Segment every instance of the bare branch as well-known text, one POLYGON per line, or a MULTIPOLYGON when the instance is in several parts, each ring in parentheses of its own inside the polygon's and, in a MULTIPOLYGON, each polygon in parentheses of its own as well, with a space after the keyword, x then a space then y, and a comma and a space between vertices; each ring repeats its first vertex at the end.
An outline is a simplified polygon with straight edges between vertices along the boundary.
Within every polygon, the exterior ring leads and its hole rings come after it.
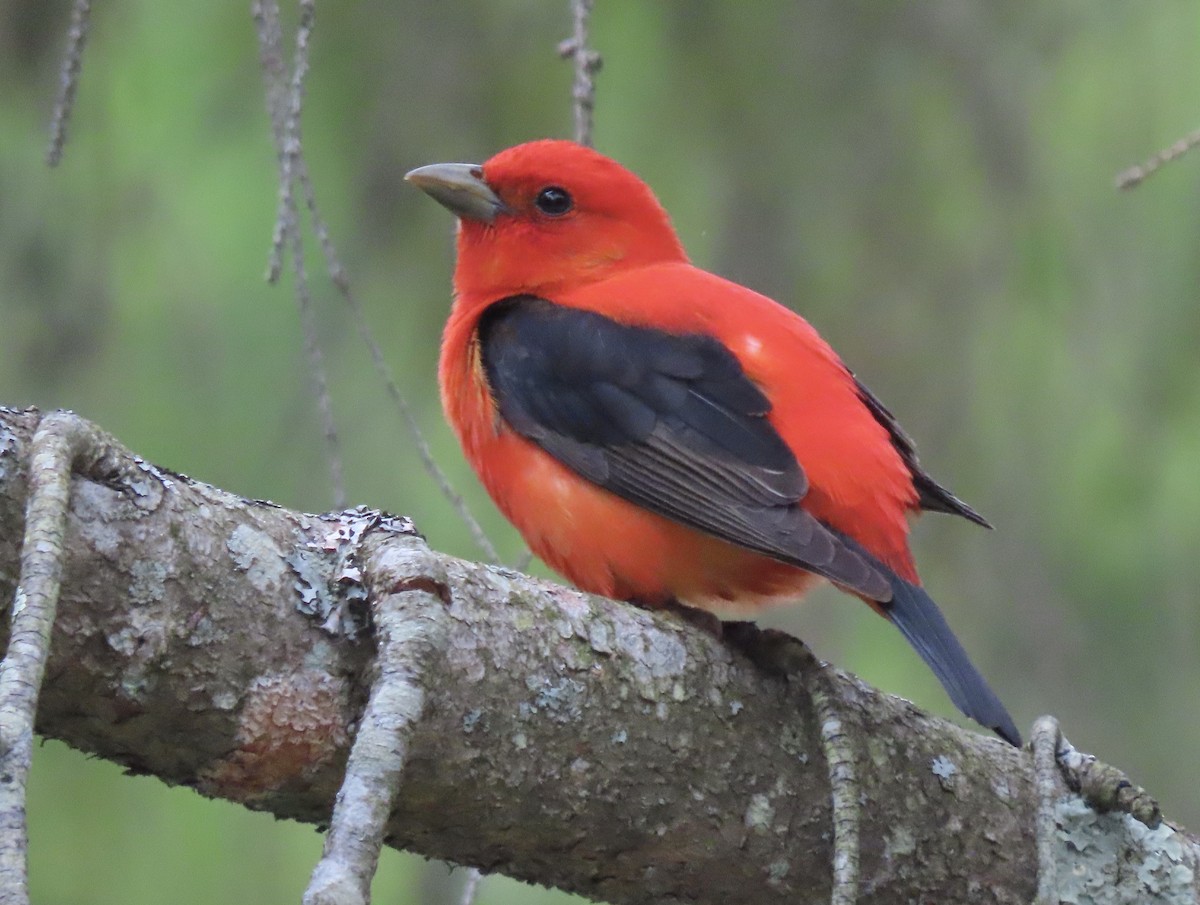
MULTIPOLYGON (((268 267, 268 281, 275 282, 280 275, 285 237, 299 233, 298 214, 294 199, 294 184, 299 183, 317 240, 322 250, 328 274, 349 308, 357 331, 367 347, 374 366, 413 441, 423 467, 466 526, 477 546, 491 562, 500 562, 499 553, 436 461, 412 410, 400 389, 381 349, 374 338, 333 242, 326 222, 320 212, 299 135, 299 118, 303 80, 292 76, 290 93, 282 52, 282 37, 277 0, 254 0, 253 9, 268 107, 280 160, 280 208, 273 237, 268 267)), ((337 444, 328 394, 317 392, 328 447, 337 444)), ((311 362, 314 348, 319 359, 320 351, 310 330, 306 326, 304 334, 311 362)), ((298 32, 296 49, 299 55, 303 40, 298 32)), ((309 29, 311 33, 311 4, 309 0, 309 29)), ((305 34, 302 44, 306 49, 308 38, 305 34)), ((336 461, 340 470, 340 455, 336 461)))
POLYGON ((1159 152, 1141 164, 1133 166, 1119 173, 1115 180, 1116 188, 1123 190, 1135 188, 1165 165, 1178 159, 1200 143, 1200 128, 1190 133, 1167 148, 1159 152))
POLYGON ((252 13, 259 45, 260 67, 263 75, 266 104, 279 163, 280 175, 279 193, 280 197, 268 261, 267 282, 273 285, 278 281, 282 272, 282 261, 289 209, 281 200, 291 194, 291 186, 284 184, 282 172, 284 167, 283 159, 287 145, 287 121, 289 102, 287 71, 283 56, 283 37, 277 0, 253 0, 252 13))
POLYGON ((267 106, 276 145, 279 174, 279 204, 268 263, 268 282, 276 283, 281 273, 284 246, 291 245, 295 285, 294 289, 311 380, 324 439, 335 508, 344 508, 348 503, 342 458, 323 352, 320 345, 305 263, 300 221, 294 190, 302 159, 301 121, 304 93, 304 80, 308 70, 309 46, 315 19, 315 0, 301 0, 290 80, 286 74, 282 53, 282 34, 277 0, 253 0, 252 11, 259 43, 260 62, 263 73, 267 106))
MULTIPOLYGON (((308 50, 315 17, 314 0, 303 0, 300 4, 300 18, 297 25, 292 62, 292 72, 286 93, 268 89, 268 99, 286 99, 281 126, 276 132, 279 167, 279 199, 269 281, 277 281, 280 271, 279 262, 286 236, 298 234, 300 227, 294 191, 298 160, 302 157, 301 122, 304 94, 304 81, 308 71, 308 50)), ((274 17, 278 24, 278 9, 274 17)), ((277 110, 272 121, 280 115, 277 110)))
POLYGON ((46 163, 52 167, 57 166, 61 160, 65 146, 69 121, 77 92, 82 63, 82 56, 90 28, 91 0, 74 0, 68 36, 68 44, 61 70, 59 92, 54 109, 51 126, 51 135, 46 154, 46 163))
POLYGON ((373 364, 404 424, 413 442, 425 472, 433 479, 440 492, 466 526, 475 544, 491 563, 500 563, 501 556, 458 492, 454 488, 443 470, 438 466, 418 421, 400 388, 386 359, 370 328, 333 243, 329 229, 319 210, 305 160, 302 154, 298 158, 296 172, 303 192, 314 230, 323 253, 327 271, 350 310, 358 334, 367 347, 373 364))
POLYGON ((308 283, 298 219, 293 205, 287 218, 291 224, 287 234, 291 240, 296 299, 312 385, 323 433, 335 508, 344 508, 348 503, 339 437, 336 426, 323 353, 318 339, 315 312, 308 283))
POLYGON ((602 67, 601 55, 587 46, 588 38, 589 18, 592 10, 593 0, 572 0, 573 22, 573 33, 571 37, 561 42, 558 47, 560 58, 573 60, 575 74, 572 92, 575 128, 574 137, 579 144, 593 146, 593 116, 595 101, 595 75, 602 67))

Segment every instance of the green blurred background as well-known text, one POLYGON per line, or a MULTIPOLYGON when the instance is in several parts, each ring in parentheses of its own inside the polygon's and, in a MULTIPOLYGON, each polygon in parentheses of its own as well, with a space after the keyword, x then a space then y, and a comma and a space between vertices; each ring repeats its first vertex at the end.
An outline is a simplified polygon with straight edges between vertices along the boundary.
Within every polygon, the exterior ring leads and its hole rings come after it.
MULTIPOLYGON (((642 174, 659 192, 697 263, 791 303, 816 325, 919 440, 925 465, 997 524, 993 533, 935 515, 914 531, 925 582, 1022 727, 1043 711, 1059 715, 1070 738, 1144 782, 1175 819, 1200 825, 1194 770, 1200 735, 1189 701, 1200 699, 1200 204, 1200 151, 1128 194, 1113 191, 1113 174, 1191 130, 1200 118, 1200 6, 1181 2, 1121 2, 735 3, 598 3, 592 39, 606 61, 597 86, 596 145, 642 174)), ((332 501, 289 287, 268 288, 262 279, 276 203, 274 160, 248 3, 98 3, 64 165, 52 172, 41 162, 69 13, 63 0, 0 0, 0 402, 78 409, 147 458, 240 493, 314 511, 332 501)), ((319 7, 303 133, 317 192, 367 314, 442 463, 508 556, 522 549, 470 476, 437 408, 433 368, 452 267, 451 218, 401 179, 410 166, 445 160, 477 160, 527 138, 570 134, 570 70, 553 52, 571 26, 566 1, 324 3, 319 7)), ((31 804, 33 894, 41 904, 296 902, 321 847, 316 832, 134 777, 51 743, 36 754, 31 804)), ((477 557, 465 532, 424 474, 338 298, 313 257, 310 261, 352 500, 411 515, 438 549, 477 557)), ((939 713, 952 713, 935 681, 890 627, 851 599, 827 592, 768 618, 808 639, 819 654, 939 713)), ((377 902, 449 902, 460 881, 443 866, 388 852, 376 888, 377 902)), ((479 903, 562 902, 566 896, 489 878, 479 903)))

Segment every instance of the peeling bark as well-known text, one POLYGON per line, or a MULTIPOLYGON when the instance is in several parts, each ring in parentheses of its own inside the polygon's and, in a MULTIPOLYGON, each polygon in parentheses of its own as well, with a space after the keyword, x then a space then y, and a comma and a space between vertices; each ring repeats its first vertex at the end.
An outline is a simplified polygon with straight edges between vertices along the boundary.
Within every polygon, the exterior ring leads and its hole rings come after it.
MULTIPOLYGON (((647 612, 513 573, 430 553, 419 538, 368 530, 354 541, 367 588, 448 589, 444 650, 424 665, 424 707, 408 735, 407 762, 385 840, 390 845, 614 902, 827 902, 830 894, 832 822, 829 779, 809 684, 818 668, 804 647, 782 635, 743 628, 724 642, 669 614, 647 612)), ((354 641, 321 628, 329 619, 302 613, 314 590, 343 597, 339 562, 324 548, 331 521, 230 494, 129 457, 138 479, 112 484, 73 478, 63 588, 37 724, 38 732, 165 781, 307 823, 328 823, 357 721, 364 708, 373 642, 364 632, 354 641)), ((838 672, 821 670, 823 692, 835 696, 861 797, 859 902, 1030 902, 1036 890, 1034 771, 1029 754, 935 718, 838 672)), ((1125 815, 1096 815, 1062 785, 1055 836, 1059 877, 1101 877, 1110 867, 1140 885, 1135 898, 1096 899, 1115 902, 1195 902, 1193 840, 1165 824, 1153 832, 1125 815)), ((17 580, 29 446, 39 413, 0 409, 0 594, 11 601, 17 580)))

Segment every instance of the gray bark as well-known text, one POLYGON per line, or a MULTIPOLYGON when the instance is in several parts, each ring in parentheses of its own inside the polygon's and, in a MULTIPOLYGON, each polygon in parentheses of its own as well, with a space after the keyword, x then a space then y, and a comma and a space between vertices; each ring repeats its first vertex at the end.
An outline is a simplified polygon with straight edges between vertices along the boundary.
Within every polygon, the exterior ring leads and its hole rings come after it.
MULTIPOLYGON (((817 681, 834 699, 860 784, 861 902, 1031 902, 1037 886, 1034 767, 1028 753, 921 713, 909 704, 817 664, 802 646, 782 635, 745 628, 722 640, 670 614, 647 612, 517 574, 428 552, 420 538, 382 529, 331 540, 337 522, 233 495, 134 459, 141 480, 73 479, 63 588, 38 715, 37 731, 137 771, 282 817, 327 824, 358 717, 367 697, 371 639, 331 634, 296 608, 319 598, 345 604, 347 548, 372 595, 412 587, 447 589, 445 647, 418 678, 425 704, 411 732, 398 800, 387 827, 386 844, 612 902, 826 902, 830 894, 832 815, 819 721, 808 689, 817 681), (401 574, 415 561, 437 575, 401 574)), ((1152 833, 1125 814, 1097 815, 1064 789, 1056 804, 1056 854, 1061 894, 1093 884, 1096 902, 1195 902, 1193 840, 1165 824, 1152 833)), ((18 578, 29 445, 39 414, 0 408, 0 594, 11 601, 18 578)))

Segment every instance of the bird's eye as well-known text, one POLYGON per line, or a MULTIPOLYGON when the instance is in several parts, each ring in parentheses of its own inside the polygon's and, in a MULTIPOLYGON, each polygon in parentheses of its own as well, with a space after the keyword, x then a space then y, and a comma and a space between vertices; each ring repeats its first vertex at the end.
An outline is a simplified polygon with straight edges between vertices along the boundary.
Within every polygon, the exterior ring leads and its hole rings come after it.
POLYGON ((555 217, 564 215, 573 208, 573 200, 570 194, 563 188, 556 186, 549 186, 540 190, 535 199, 535 206, 544 214, 555 217))

